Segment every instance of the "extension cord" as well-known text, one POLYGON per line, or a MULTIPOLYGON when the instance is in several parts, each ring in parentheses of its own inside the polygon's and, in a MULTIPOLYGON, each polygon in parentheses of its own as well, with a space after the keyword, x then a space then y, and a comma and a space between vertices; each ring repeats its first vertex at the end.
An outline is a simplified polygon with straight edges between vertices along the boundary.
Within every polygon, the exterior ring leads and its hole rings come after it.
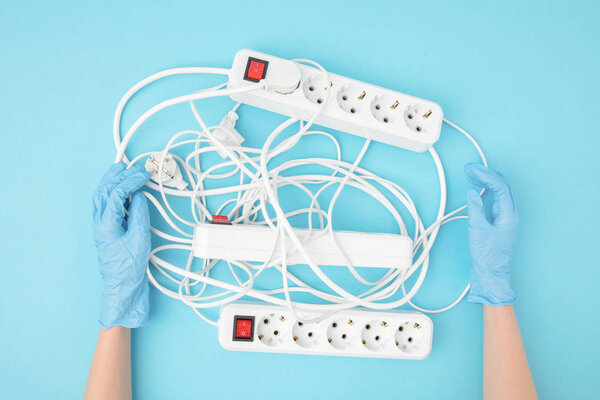
POLYGON ((236 55, 229 75, 228 88, 236 89, 250 86, 261 80, 266 81, 266 89, 233 94, 231 98, 239 102, 302 120, 309 120, 316 112, 321 111, 314 122, 323 126, 418 152, 426 151, 439 139, 443 117, 442 109, 436 103, 327 72, 297 62, 286 60, 256 51, 246 49, 239 51, 236 55))
MULTIPOLYGON (((412 262, 412 241, 407 235, 342 231, 335 231, 332 237, 327 231, 299 229, 293 229, 302 241, 306 251, 314 263, 319 265, 342 266, 351 265, 358 267, 409 268, 412 262), (336 241, 341 251, 337 250, 336 241)), ((215 223, 200 223, 195 228, 193 247, 195 257, 206 259, 241 260, 252 262, 264 262, 277 263, 283 260, 283 253, 278 246, 278 233, 269 227, 261 225, 231 225, 215 223)), ((305 258, 296 251, 289 237, 285 237, 287 253, 285 261, 290 265, 307 263, 305 258)))
MULTIPOLYGON (((233 69, 205 67, 174 68, 157 73, 141 81, 128 90, 118 104, 113 123, 113 135, 117 153, 115 159, 132 165, 154 158, 146 165, 153 176, 143 193, 163 220, 152 222, 153 245, 147 270, 149 282, 165 295, 182 302, 208 323, 221 326, 219 335, 232 335, 232 318, 244 314, 222 315, 218 323, 204 316, 204 310, 232 304, 242 298, 251 298, 265 302, 264 308, 251 314, 254 319, 273 314, 291 322, 291 345, 288 336, 280 347, 275 333, 260 325, 262 340, 245 349, 258 351, 300 352, 298 347, 313 347, 303 326, 317 326, 316 337, 326 337, 327 343, 320 341, 313 354, 331 354, 409 358, 423 358, 431 348, 432 323, 419 313, 389 311, 407 305, 423 312, 434 313, 446 311, 460 302, 469 290, 468 284, 450 304, 438 309, 427 309, 414 304, 413 299, 425 281, 430 265, 429 256, 440 228, 446 223, 465 218, 465 205, 453 210, 446 210, 447 192, 445 174, 441 159, 432 144, 438 139, 442 117, 441 109, 433 103, 328 73, 322 66, 309 60, 290 61, 243 49, 236 57, 233 69), (409 234, 404 218, 411 217, 412 258, 408 268, 391 267, 372 280, 365 279, 347 255, 340 258, 354 280, 339 282, 337 274, 330 276, 331 268, 321 269, 300 230, 290 223, 306 217, 303 223, 328 236, 339 255, 353 250, 339 244, 339 234, 332 230, 334 208, 341 192, 347 186, 377 200, 402 236, 409 234), (371 143, 371 139, 417 151, 428 151, 438 176, 439 201, 434 220, 426 225, 409 194, 397 183, 364 168, 361 162, 371 143), (262 265, 231 257, 228 253, 206 255, 199 263, 198 227, 216 216, 225 216, 235 227, 260 225, 273 231, 265 242, 274 246, 270 255, 261 254, 262 265), (241 102, 236 103, 217 126, 207 126, 194 101, 225 96, 291 117, 273 129, 259 147, 242 146, 244 136, 235 127, 241 102), (130 99, 145 86, 163 78, 182 74, 206 74, 226 76, 228 80, 214 87, 202 89, 163 101, 144 112, 124 133, 121 129, 121 116, 130 99), (126 153, 129 143, 146 121, 164 109, 188 102, 198 126, 175 133, 161 149, 148 149, 129 158, 126 153), (358 154, 348 161, 335 134, 314 128, 317 123, 367 138, 358 154), (309 134, 330 152, 297 159, 288 155, 309 134), (361 323, 349 324, 349 333, 360 341, 352 341, 346 353, 336 318, 347 318, 361 323), (279 202, 284 188, 294 189, 294 205, 279 202), (386 346, 381 347, 372 332, 385 333, 386 346), (305 267, 289 269, 290 260, 296 262, 300 256, 305 267), (280 285, 273 285, 272 274, 280 274, 280 285), (411 318, 422 318, 418 324, 423 330, 410 323, 411 318), (188 261, 177 265, 172 260, 181 261, 182 254, 188 261), (411 336, 401 335, 396 332, 408 332, 411 336)), ((473 145, 485 166, 485 156, 476 141, 463 129, 444 119, 473 145)))
MULTIPOLYGON (((430 354, 432 346, 433 324, 430 318, 419 312, 402 310, 398 311, 377 312, 361 309, 350 309, 339 312, 320 321, 312 323, 297 319, 288 308, 253 302, 230 303, 221 309, 218 324, 218 336, 220 344, 227 350, 257 352, 284 353, 403 359, 424 359, 430 354)), ((320 314, 306 310, 305 315, 310 318, 320 314)))

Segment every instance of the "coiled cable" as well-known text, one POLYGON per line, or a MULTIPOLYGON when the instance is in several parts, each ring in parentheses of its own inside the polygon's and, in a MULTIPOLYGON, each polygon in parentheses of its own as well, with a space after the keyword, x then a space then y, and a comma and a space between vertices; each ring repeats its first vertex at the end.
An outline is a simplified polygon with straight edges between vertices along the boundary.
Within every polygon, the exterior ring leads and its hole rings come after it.
MULTIPOLYGON (((163 156, 158 169, 158 183, 148 182, 148 190, 142 192, 173 232, 167 233, 153 225, 150 230, 159 240, 168 242, 152 248, 147 271, 149 281, 161 292, 188 305, 203 319, 213 324, 200 310, 216 307, 247 297, 289 307, 298 319, 307 322, 315 322, 339 310, 358 306, 382 310, 396 308, 408 303, 415 309, 431 313, 446 311, 459 303, 469 290, 468 285, 450 305, 436 310, 425 309, 414 304, 412 299, 424 282, 429 266, 429 254, 441 226, 449 222, 468 217, 459 213, 465 209, 465 205, 446 214, 446 179, 441 161, 433 146, 429 150, 439 177, 440 199, 436 221, 425 227, 410 196, 397 184, 359 166, 371 143, 368 138, 353 163, 343 162, 340 145, 332 134, 310 128, 328 102, 329 94, 316 113, 307 122, 289 118, 271 132, 261 149, 225 143, 217 138, 216 132, 227 128, 220 126, 207 126, 195 105, 196 100, 266 89, 263 82, 236 89, 225 89, 226 83, 161 102, 143 113, 122 137, 121 121, 124 108, 133 96, 144 87, 162 78, 182 74, 205 74, 228 75, 229 69, 193 67, 166 70, 146 78, 129 89, 118 104, 113 123, 113 134, 117 154, 114 161, 123 161, 132 165, 149 157, 152 152, 142 153, 129 160, 125 151, 140 126, 157 113, 173 105, 188 103, 200 128, 177 132, 161 151, 173 157, 187 180, 190 189, 181 190, 163 186, 163 156), (388 196, 398 200, 414 220, 413 245, 413 263, 408 269, 391 269, 373 283, 363 278, 350 262, 336 241, 332 218, 333 208, 342 190, 347 185, 372 196, 387 210, 395 221, 401 234, 409 235, 405 222, 388 196), (202 260, 201 265, 194 265, 193 246, 193 229, 197 224, 209 221, 213 215, 224 215, 234 224, 256 224, 269 226, 276 234, 270 259, 259 265, 242 260, 202 260), (322 268, 313 262, 302 241, 311 240, 320 235, 329 235, 345 261, 345 266, 356 280, 370 288, 359 294, 353 294, 332 280, 322 268), (292 150, 305 136, 318 135, 331 143, 335 151, 334 158, 319 157, 297 159, 276 163, 275 158, 292 150), (291 251, 300 253, 311 270, 328 289, 321 291, 289 271, 286 260, 291 251), (285 212, 279 200, 279 190, 288 186, 298 188, 308 199, 308 207, 285 212), (254 285, 266 269, 276 269, 281 275, 281 288, 261 289, 254 285), (301 239, 295 233, 289 218, 306 215, 308 234, 301 239), (177 213, 171 203, 175 197, 189 199, 191 219, 177 213), (188 252, 185 267, 175 266, 162 254, 173 251, 188 252), (299 313, 304 309, 321 311, 321 316, 312 320, 305 319, 299 313), (209 155, 216 152, 225 155, 224 161, 205 166, 209 155), (293 173, 307 166, 324 168, 329 173, 293 173), (319 201, 328 188, 336 189, 326 208, 319 201), (225 263, 232 279, 217 278, 216 270, 225 263), (208 199, 230 196, 211 212, 208 199), (310 294, 317 302, 294 301, 295 294, 310 294), (298 125, 297 132, 276 143, 286 129, 298 125), (238 183, 211 188, 215 182, 224 182, 234 177, 238 183), (172 152, 181 151, 188 147, 193 149, 183 158, 172 152), (417 272, 411 288, 406 289, 406 281, 417 272), (292 249, 286 248, 286 237, 291 239, 292 249), (272 256, 276 249, 280 250, 281 258, 272 256), (319 223, 313 227, 314 216, 319 223)), ((443 121, 464 135, 476 149, 483 163, 487 165, 483 152, 472 136, 451 121, 443 121)), ((327 77, 327 72, 318 64, 309 60, 293 60, 314 65, 327 77)), ((237 102, 232 111, 241 106, 237 102)))

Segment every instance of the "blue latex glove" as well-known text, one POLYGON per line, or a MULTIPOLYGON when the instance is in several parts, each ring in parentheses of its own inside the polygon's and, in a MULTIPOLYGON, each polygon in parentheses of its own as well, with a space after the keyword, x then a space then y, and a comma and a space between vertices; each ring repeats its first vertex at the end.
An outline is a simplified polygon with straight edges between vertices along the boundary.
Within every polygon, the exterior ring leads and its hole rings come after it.
POLYGON ((469 302, 500 306, 513 304, 515 300, 515 295, 510 286, 510 261, 517 235, 517 230, 519 219, 512 193, 503 175, 490 170, 480 164, 470 163, 464 166, 469 182, 479 188, 483 187, 493 195, 493 202, 490 212, 486 211, 478 191, 470 189, 467 195, 467 202, 469 218, 469 238, 472 260, 471 281, 471 287, 468 298, 469 302))
POLYGON ((149 180, 150 175, 142 167, 137 166, 127 169, 124 163, 113 164, 103 177, 93 197, 93 235, 98 253, 99 269, 104 285, 102 296, 99 321, 104 330, 117 325, 130 328, 142 326, 146 321, 149 310, 149 291, 146 271, 151 245, 148 204, 145 196, 137 191, 149 180), (125 203, 131 193, 133 194, 129 211, 129 217, 125 218, 125 203))

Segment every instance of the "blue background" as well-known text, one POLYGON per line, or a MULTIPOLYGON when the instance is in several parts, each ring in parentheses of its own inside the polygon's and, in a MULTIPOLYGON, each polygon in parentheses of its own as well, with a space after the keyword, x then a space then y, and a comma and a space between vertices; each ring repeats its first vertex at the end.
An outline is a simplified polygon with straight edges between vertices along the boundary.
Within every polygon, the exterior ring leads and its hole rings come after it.
MULTIPOLYGON (((81 397, 98 330, 97 313, 101 287, 90 233, 91 193, 114 155, 111 133, 112 114, 120 97, 132 84, 156 71, 177 66, 230 66, 236 50, 247 47, 289 58, 314 59, 333 72, 437 101, 447 117, 468 129, 480 141, 492 165, 509 177, 523 221, 513 264, 513 285, 518 297, 516 310, 538 394, 545 399, 600 398, 600 350, 598 232, 598 187, 600 134, 596 124, 600 105, 600 3, 592 1, 417 2, 381 1, 373 3, 341 1, 261 2, 44 2, 20 1, 0 6, 0 169, 3 180, 0 199, 0 398, 61 399, 81 397)), ((152 314, 148 326, 133 333, 133 385, 136 398, 365 398, 479 398, 482 388, 482 307, 464 302, 447 313, 432 316, 435 326, 434 348, 430 357, 422 362, 224 352, 218 345, 215 328, 204 323, 183 305, 151 290, 152 314)), ((376 144, 368 151, 363 166, 402 184, 413 197, 425 221, 432 222, 438 195, 433 165, 428 156, 376 144)), ((464 221, 443 229, 432 255, 431 274, 417 300, 426 305, 445 306, 467 281, 469 260, 464 221)), ((446 126, 437 146, 448 171, 450 207, 461 205, 467 188, 461 169, 463 162, 476 159, 475 153, 459 135, 446 126)), ((202 87, 209 80, 176 78, 143 92, 126 115, 126 123, 155 102, 202 87)), ((151 141, 164 144, 179 124, 190 126, 187 106, 155 120, 141 130, 136 144, 145 149, 151 141)), ((368 212, 357 213, 349 191, 336 215, 336 227, 393 229, 389 219, 374 225, 368 212)), ((258 145, 281 118, 264 112, 243 110, 239 129, 258 145)), ((346 160, 354 159, 362 140, 339 133, 346 160)), ((218 122, 228 102, 221 102, 222 108, 204 110, 210 122, 218 122)))

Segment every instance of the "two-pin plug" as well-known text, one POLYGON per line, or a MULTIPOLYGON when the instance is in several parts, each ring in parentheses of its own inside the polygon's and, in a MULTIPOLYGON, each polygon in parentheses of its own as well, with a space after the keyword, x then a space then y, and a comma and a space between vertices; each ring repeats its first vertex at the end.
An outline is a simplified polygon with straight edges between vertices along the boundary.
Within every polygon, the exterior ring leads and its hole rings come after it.
POLYGON ((171 154, 162 151, 160 152, 153 152, 150 158, 146 159, 145 168, 151 175, 151 179, 155 182, 170 187, 174 187, 181 191, 187 187, 188 183, 184 181, 179 167, 171 154))

